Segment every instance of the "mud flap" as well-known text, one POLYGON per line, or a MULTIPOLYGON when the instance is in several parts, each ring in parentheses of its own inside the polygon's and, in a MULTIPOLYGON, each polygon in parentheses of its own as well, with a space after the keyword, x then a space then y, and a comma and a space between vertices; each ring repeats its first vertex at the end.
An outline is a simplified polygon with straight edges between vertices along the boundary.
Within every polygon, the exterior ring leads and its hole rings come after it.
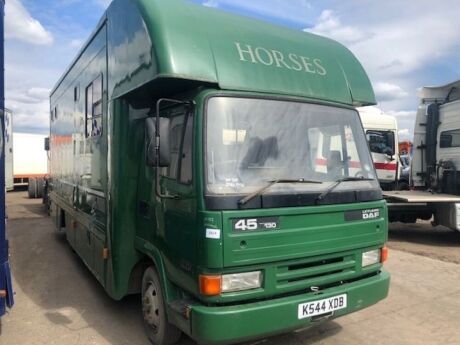
POLYGON ((12 286, 12 281, 11 272, 9 264, 9 262, 8 261, 3 264, 3 270, 2 270, 5 276, 6 288, 7 295, 6 296, 6 305, 8 308, 12 308, 14 304, 14 294, 12 286))
MULTIPOLYGON (((0 290, 6 291, 6 297, 0 297, 0 317, 6 313, 6 307, 11 308, 14 304, 14 293, 12 287, 12 283, 11 272, 8 260, 0 264, 0 290)), ((6 241, 5 246, 5 257, 8 258, 8 241, 6 241)))

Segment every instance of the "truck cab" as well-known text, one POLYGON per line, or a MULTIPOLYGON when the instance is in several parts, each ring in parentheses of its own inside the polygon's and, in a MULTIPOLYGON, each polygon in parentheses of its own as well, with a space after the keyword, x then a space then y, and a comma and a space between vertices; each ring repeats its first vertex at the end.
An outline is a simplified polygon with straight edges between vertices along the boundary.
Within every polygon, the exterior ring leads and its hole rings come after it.
POLYGON ((417 191, 429 191, 434 194, 442 195, 446 201, 441 203, 433 201, 430 205, 429 211, 434 217, 433 224, 443 225, 460 232, 460 182, 460 144, 459 140, 460 136, 460 80, 445 85, 422 88, 420 94, 420 104, 417 111, 414 135, 414 151, 410 175, 412 187, 417 191))
POLYGON ((396 189, 400 177, 398 143, 398 131, 396 118, 392 116, 386 115, 379 109, 375 107, 363 107, 358 109, 369 146, 374 164, 380 184, 383 190, 392 190, 396 189))
POLYGON ((293 330, 363 309, 387 297, 390 278, 383 265, 387 255, 387 211, 356 107, 376 104, 370 81, 358 60, 339 43, 311 34, 295 31, 180 0, 114 0, 85 46, 51 93, 50 173, 49 186, 52 216, 58 229, 65 232, 67 239, 111 297, 119 300, 128 294, 140 293, 146 334, 155 345, 173 344, 182 332, 203 344, 235 343, 293 330))

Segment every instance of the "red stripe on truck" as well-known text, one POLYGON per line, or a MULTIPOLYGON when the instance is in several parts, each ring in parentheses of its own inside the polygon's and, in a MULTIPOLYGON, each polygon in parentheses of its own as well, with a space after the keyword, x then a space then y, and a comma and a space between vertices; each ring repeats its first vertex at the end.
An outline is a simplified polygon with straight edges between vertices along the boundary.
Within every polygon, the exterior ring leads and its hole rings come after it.
MULTIPOLYGON (((351 168, 361 168, 361 163, 357 161, 348 161, 348 166, 351 168)), ((327 166, 327 159, 317 158, 316 161, 316 165, 325 166, 327 166)))
MULTIPOLYGON (((376 169, 381 170, 385 170, 396 171, 397 169, 397 164, 393 163, 374 163, 375 170, 376 169)), ((350 168, 361 168, 361 166, 360 162, 356 161, 349 161, 348 163, 350 168)), ((316 161, 316 165, 325 166, 327 165, 327 159, 317 158, 316 161)))
POLYGON ((391 163, 374 163, 374 165, 375 169, 382 170, 387 170, 396 171, 397 169, 397 164, 391 163))

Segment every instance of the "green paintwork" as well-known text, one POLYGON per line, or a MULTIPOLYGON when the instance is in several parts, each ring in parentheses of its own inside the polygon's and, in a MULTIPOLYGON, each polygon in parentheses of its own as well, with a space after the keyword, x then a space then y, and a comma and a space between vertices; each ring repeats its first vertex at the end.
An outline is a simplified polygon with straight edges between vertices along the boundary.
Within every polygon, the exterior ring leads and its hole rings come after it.
POLYGON ((175 78, 212 83, 223 89, 252 91, 299 96, 332 101, 352 105, 367 105, 376 103, 370 82, 361 65, 349 50, 335 41, 304 32, 300 32, 201 6, 182 0, 141 0, 135 1, 115 0, 107 11, 109 38, 109 64, 111 68, 109 94, 115 98, 157 78, 175 78), (244 50, 251 50, 254 56, 248 53, 240 55, 237 44, 244 50))
MULTIPOLYGON (((52 215, 58 228, 64 230, 69 242, 111 296, 116 299, 139 292, 140 279, 146 266, 154 264, 162 279, 170 321, 191 336, 205 342, 239 340, 302 327, 309 324, 310 320, 296 320, 296 304, 317 298, 305 286, 332 284, 323 295, 349 294, 350 307, 335 314, 339 316, 375 303, 387 295, 389 277, 378 264, 361 269, 361 252, 382 247, 387 239, 386 205, 383 200, 357 204, 232 211, 210 211, 206 209, 204 197, 204 112, 207 97, 218 94, 276 98, 341 106, 375 103, 372 87, 360 64, 346 48, 331 40, 225 13, 180 0, 114 0, 88 42, 51 93, 51 183, 52 215), (173 178, 161 177, 162 192, 178 195, 178 199, 160 199, 155 196, 155 170, 145 166, 144 121, 155 102, 162 97, 194 101, 193 122, 192 183, 184 184, 173 178), (205 298, 198 293, 198 275, 239 272, 262 269, 264 278, 263 287, 255 290, 205 298), (103 82, 102 109, 102 135, 86 138, 85 133, 85 92, 88 85, 101 74, 103 82), (268 216, 279 216, 283 228, 276 232, 232 234, 231 218, 268 216), (370 209, 380 209, 380 218, 369 221, 344 222, 344 211, 370 209), (174 306, 181 300, 193 300, 191 320, 185 319, 174 306), (222 229, 222 236, 219 240, 206 238, 206 228, 222 229), (309 263, 333 260, 327 265, 309 269, 309 263), (103 259, 103 248, 109 249, 109 258, 103 259), (337 282, 349 280, 354 282, 336 286, 337 282), (290 266, 306 267, 291 272, 290 266), (283 322, 273 326, 282 314, 283 322)), ((184 107, 178 106, 163 110, 161 115, 171 117, 184 112, 184 107)))
POLYGON ((369 80, 361 65, 346 48, 334 41, 303 32, 299 32, 200 6, 184 1, 157 1, 143 0, 138 3, 151 38, 155 43, 153 47, 157 61, 157 74, 195 80, 201 80, 218 84, 220 88, 303 96, 317 99, 330 100, 347 104, 374 104, 375 100, 369 80), (246 50, 251 46, 254 58, 247 54, 242 54, 246 61, 242 61, 236 43, 246 50), (327 74, 322 76, 313 62, 317 58, 327 74), (311 65, 305 66, 301 57, 309 58, 311 65), (280 54, 284 55, 284 64, 281 60, 280 54), (258 48, 260 60, 256 56, 258 48), (278 63, 274 55, 278 55, 278 63))
POLYGON ((340 288, 318 295, 303 296, 299 295, 241 305, 221 307, 198 306, 192 309, 192 336, 203 344, 212 343, 236 343, 256 338, 261 334, 270 335, 306 327, 313 324, 310 320, 297 320, 297 308, 298 304, 339 295, 343 293, 347 293, 349 308, 337 311, 332 318, 339 317, 365 308, 387 297, 390 280, 389 274, 385 271, 378 276, 365 279, 361 281, 349 284, 346 289, 340 288))

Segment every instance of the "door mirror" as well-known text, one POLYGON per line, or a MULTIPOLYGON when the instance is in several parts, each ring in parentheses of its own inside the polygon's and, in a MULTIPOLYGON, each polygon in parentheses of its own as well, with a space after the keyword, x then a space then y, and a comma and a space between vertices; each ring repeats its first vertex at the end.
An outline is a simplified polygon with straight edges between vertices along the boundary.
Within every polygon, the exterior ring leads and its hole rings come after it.
POLYGON ((386 148, 384 153, 387 155, 390 160, 394 160, 395 150, 395 133, 391 131, 389 131, 385 133, 386 139, 386 148))
POLYGON ((170 121, 168 118, 160 117, 154 118, 150 117, 145 120, 145 133, 146 155, 146 165, 152 167, 169 167, 170 163, 170 142, 169 133, 170 121))
POLYGON ((395 154, 395 133, 391 131, 387 132, 387 140, 388 146, 390 149, 389 155, 394 156, 395 154))

